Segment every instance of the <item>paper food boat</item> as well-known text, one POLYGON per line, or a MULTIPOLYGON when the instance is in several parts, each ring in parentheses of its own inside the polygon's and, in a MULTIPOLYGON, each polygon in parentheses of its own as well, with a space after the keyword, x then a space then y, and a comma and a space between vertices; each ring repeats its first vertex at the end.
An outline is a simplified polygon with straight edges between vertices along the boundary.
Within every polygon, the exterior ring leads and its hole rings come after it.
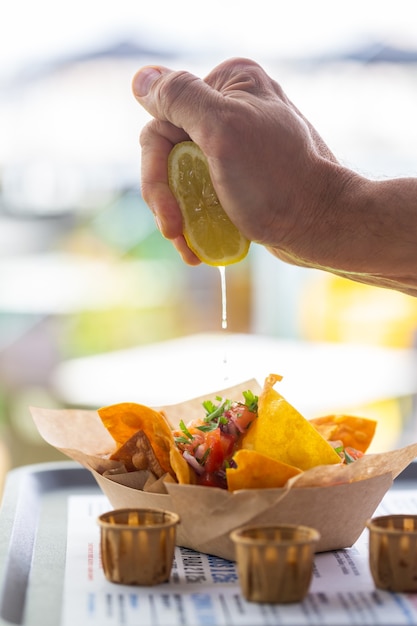
MULTIPOLYGON (((349 465, 331 465, 315 467, 293 478, 283 489, 255 489, 232 492, 212 487, 163 483, 165 493, 161 493, 161 481, 151 482, 147 472, 121 472, 108 457, 115 449, 115 442, 104 427, 97 412, 78 409, 57 410, 31 407, 31 412, 36 425, 44 440, 91 471, 101 489, 107 496, 113 508, 136 507, 156 507, 170 510, 179 514, 181 521, 177 530, 177 545, 234 561, 234 548, 229 535, 235 528, 249 524, 287 523, 307 525, 317 529, 322 534, 316 551, 328 551, 352 546, 364 529, 366 522, 372 515, 395 478, 417 455, 417 443, 387 453, 366 455, 349 465)), ((163 410, 174 428, 182 418, 187 422, 201 415, 201 401, 218 395, 239 400, 242 392, 249 389, 256 393, 260 392, 259 384, 253 379, 238 385, 178 404, 154 408, 163 410)))

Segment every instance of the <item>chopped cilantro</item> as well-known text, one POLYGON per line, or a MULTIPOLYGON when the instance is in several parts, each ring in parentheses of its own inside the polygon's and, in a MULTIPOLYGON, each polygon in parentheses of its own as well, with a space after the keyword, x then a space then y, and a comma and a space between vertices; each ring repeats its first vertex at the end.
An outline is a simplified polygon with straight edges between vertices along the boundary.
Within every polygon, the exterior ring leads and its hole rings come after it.
POLYGON ((258 396, 254 394, 253 393, 252 391, 248 390, 243 392, 243 395, 245 400, 245 404, 248 409, 253 412, 257 412, 258 408, 258 396))
POLYGON ((347 464, 353 463, 356 459, 347 452, 345 448, 344 450, 345 462, 347 464))
POLYGON ((188 444, 190 441, 191 440, 187 437, 180 436, 174 438, 176 444, 188 444))
POLYGON ((184 434, 188 441, 189 440, 193 440, 193 436, 188 429, 183 420, 181 420, 179 424, 181 430, 184 434))
POLYGON ((204 465, 211 451, 211 449, 212 448, 208 447, 205 452, 201 459, 197 459, 200 464, 203 465, 204 465))
POLYGON ((228 423, 227 418, 223 417, 225 416, 220 416, 215 420, 211 420, 204 424, 196 427, 199 430, 203 432, 210 432, 214 430, 219 427, 220 424, 226 424, 228 423))
POLYGON ((215 405, 212 401, 208 400, 202 403, 206 411, 206 415, 204 419, 205 422, 210 422, 217 419, 222 417, 226 411, 230 409, 232 403, 231 400, 225 400, 220 397, 215 398, 219 401, 219 405, 215 405))
MULTIPOLYGON (((206 412, 203 425, 195 426, 196 429, 204 433, 211 432, 223 424, 226 425, 228 424, 227 412, 235 405, 243 403, 236 403, 229 399, 225 399, 220 396, 216 396, 217 404, 211 400, 206 400, 201 403, 206 412)), ((194 437, 182 419, 179 424, 182 435, 175 438, 176 444, 188 444, 193 441, 194 437)), ((245 406, 252 412, 256 413, 258 409, 258 397, 250 391, 244 391, 243 394, 245 401, 245 406)), ((241 417, 238 412, 235 417, 241 417)))

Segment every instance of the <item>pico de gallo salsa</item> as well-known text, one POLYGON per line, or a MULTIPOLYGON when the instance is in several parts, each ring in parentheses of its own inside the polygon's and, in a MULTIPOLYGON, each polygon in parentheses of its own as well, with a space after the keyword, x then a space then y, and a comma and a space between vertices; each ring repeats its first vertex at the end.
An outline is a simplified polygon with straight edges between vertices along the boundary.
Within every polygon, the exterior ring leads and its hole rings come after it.
POLYGON ((363 452, 360 451, 350 446, 345 447, 341 441, 328 441, 335 449, 341 458, 344 464, 349 464, 357 460, 363 456, 363 452))
MULTIPOLYGON (((197 485, 212 486, 227 489, 226 468, 237 467, 233 457, 240 446, 241 439, 258 415, 258 397, 250 391, 243 392, 244 402, 234 401, 217 396, 215 399, 217 404, 210 400, 206 400, 202 404, 205 410, 205 416, 193 421, 186 425, 184 421, 180 421, 178 430, 173 433, 176 445, 189 465, 194 469, 197 485)), ((363 453, 350 446, 344 446, 342 441, 329 441, 341 458, 342 463, 349 464, 362 457, 363 453)))
POLYGON ((257 417, 258 405, 258 397, 250 391, 243 392, 244 402, 233 401, 217 396, 216 399, 217 404, 208 399, 202 403, 206 413, 204 417, 186 425, 182 419, 179 424, 179 430, 174 432, 175 443, 185 459, 195 471, 197 484, 227 489, 226 474, 226 468, 235 466, 232 458, 239 446, 239 440, 257 417))

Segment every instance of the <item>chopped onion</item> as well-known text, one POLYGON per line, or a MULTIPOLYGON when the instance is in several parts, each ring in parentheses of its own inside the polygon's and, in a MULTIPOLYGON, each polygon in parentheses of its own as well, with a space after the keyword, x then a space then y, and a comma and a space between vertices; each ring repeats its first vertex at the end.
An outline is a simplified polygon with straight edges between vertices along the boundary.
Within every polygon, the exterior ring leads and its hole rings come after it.
POLYGON ((247 430, 247 426, 242 426, 239 421, 239 417, 234 415, 233 414, 230 418, 231 421, 239 432, 242 433, 243 433, 247 430))
POLYGON ((191 467, 201 476, 204 472, 204 467, 199 464, 195 457, 191 455, 188 451, 184 451, 183 454, 184 459, 188 462, 191 467))

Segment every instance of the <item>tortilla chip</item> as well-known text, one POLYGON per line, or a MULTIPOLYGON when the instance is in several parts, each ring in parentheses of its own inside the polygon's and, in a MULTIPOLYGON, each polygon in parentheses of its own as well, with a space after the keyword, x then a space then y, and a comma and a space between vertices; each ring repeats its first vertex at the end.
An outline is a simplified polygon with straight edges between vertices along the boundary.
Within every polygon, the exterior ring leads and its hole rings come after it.
POLYGON ((111 459, 122 462, 128 472, 140 470, 146 470, 151 472, 157 479, 166 474, 165 473, 158 461, 151 445, 145 433, 141 430, 136 433, 112 454, 111 459))
POLYGON ((241 448, 256 451, 266 456, 302 470, 306 470, 316 466, 341 463, 341 458, 334 449, 308 421, 277 392, 273 388, 274 384, 283 378, 275 374, 270 374, 266 379, 258 403, 258 417, 252 424, 243 438, 241 448))
POLYGON ((351 447, 363 453, 368 449, 373 439, 376 429, 377 421, 372 419, 339 414, 341 415, 330 415, 311 419, 310 422, 325 439, 329 441, 342 441, 344 447, 351 447))
POLYGON ((174 444, 171 448, 170 453, 170 460, 171 466, 174 472, 176 480, 180 484, 195 484, 196 480, 196 476, 187 462, 183 457, 181 453, 174 444))
POLYGON ((163 413, 142 405, 126 402, 99 408, 98 413, 104 425, 120 448, 139 431, 144 432, 164 473, 168 473, 182 483, 188 484, 192 482, 192 475, 188 464, 177 449, 170 426, 163 413))
POLYGON ((300 469, 270 458, 253 450, 242 449, 237 451, 233 458, 237 465, 237 468, 230 468, 226 469, 227 484, 229 491, 235 491, 241 489, 279 488, 283 487, 291 477, 301 473, 300 469))

